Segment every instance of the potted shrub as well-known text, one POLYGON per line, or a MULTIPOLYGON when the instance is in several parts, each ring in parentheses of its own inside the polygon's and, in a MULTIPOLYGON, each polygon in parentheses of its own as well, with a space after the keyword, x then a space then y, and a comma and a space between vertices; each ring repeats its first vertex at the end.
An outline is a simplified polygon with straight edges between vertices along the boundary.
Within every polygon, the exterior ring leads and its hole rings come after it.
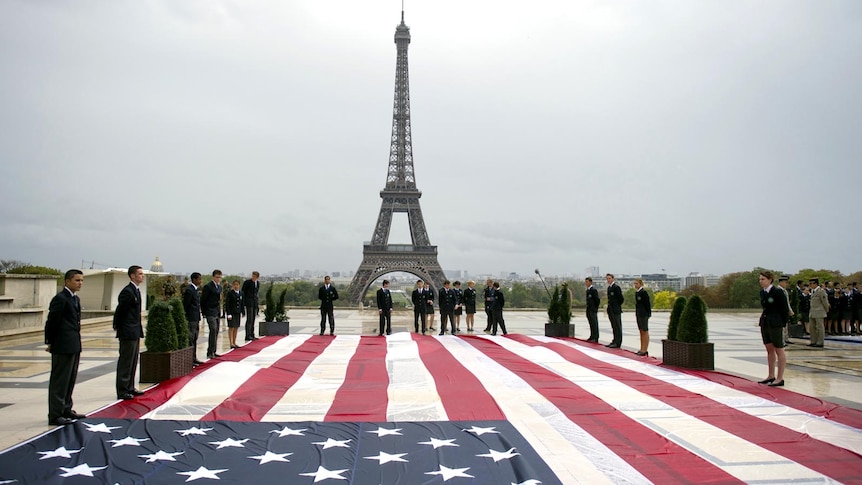
POLYGON ((274 296, 273 282, 270 284, 266 291, 265 296, 264 322, 260 323, 260 331, 261 335, 275 335, 280 336, 289 335, 289 319, 285 308, 285 304, 287 289, 282 290, 277 300, 274 296))
POLYGON ((683 296, 675 298, 669 320, 667 332, 667 340, 677 340, 677 334, 679 325, 679 321, 686 304, 687 298, 683 296))
POLYGON ((140 354, 140 382, 159 382, 188 374, 192 371, 193 351, 192 347, 188 345, 188 331, 186 327, 184 341, 180 342, 177 333, 177 327, 172 314, 172 308, 166 303, 162 301, 156 301, 150 309, 147 321, 145 341, 146 350, 140 354))
POLYGON ((571 310, 571 294, 566 283, 562 283, 562 288, 556 286, 548 308, 549 323, 545 323, 545 336, 554 337, 574 337, 574 324, 570 324, 572 315, 571 310))
MULTIPOLYGON (((708 370, 714 370, 714 344, 708 341, 708 329, 706 315, 706 304, 700 296, 694 295, 685 303, 679 319, 675 337, 671 335, 673 322, 669 323, 668 339, 662 341, 663 345, 663 364, 693 369, 708 370)), ((677 311, 677 305, 675 301, 673 313, 677 311)))

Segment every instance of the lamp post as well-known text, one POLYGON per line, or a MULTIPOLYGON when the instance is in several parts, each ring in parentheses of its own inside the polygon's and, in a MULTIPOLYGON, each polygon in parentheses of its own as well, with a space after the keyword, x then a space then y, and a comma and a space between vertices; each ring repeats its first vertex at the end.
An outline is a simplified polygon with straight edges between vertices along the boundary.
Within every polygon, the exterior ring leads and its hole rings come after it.
POLYGON ((538 268, 534 270, 535 274, 539 277, 549 297, 550 300, 552 297, 549 290, 545 283, 544 279, 542 277, 538 268))

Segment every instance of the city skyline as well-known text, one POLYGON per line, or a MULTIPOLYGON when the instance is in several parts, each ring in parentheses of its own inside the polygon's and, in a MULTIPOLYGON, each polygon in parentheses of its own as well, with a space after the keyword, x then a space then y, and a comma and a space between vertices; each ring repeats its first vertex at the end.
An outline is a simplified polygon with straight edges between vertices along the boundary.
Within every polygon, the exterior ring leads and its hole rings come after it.
MULTIPOLYGON (((406 4, 405 21, 410 28, 410 94, 415 172, 427 231, 443 268, 466 268, 478 275, 506 269, 519 273, 574 274, 591 265, 613 273, 730 273, 760 266, 791 272, 805 268, 859 271, 854 245, 862 236, 854 198, 862 175, 862 144, 853 127, 862 124, 862 64, 849 62, 861 40, 862 3, 849 0, 717 3, 703 2, 524 3, 444 1, 406 4)), ((156 254, 176 271, 284 272, 299 266, 351 271, 361 263, 363 243, 371 238, 386 172, 392 124, 393 28, 400 22, 400 2, 189 2, 71 3, 1 2, 0 60, 12 67, 0 81, 0 156, 4 175, 0 180, 0 257, 64 269, 92 260, 107 266, 148 265, 156 254)), ((394 217, 390 244, 410 242, 406 218, 394 217)))

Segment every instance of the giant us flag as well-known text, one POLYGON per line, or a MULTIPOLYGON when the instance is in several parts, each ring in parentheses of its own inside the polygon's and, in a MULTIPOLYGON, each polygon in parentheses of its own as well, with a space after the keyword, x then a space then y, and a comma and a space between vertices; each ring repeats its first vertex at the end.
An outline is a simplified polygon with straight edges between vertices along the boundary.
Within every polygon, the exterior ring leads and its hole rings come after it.
POLYGON ((677 371, 656 362, 574 340, 514 335, 507 337, 467 336, 428 337, 402 333, 386 337, 296 335, 258 340, 196 369, 192 375, 166 382, 133 401, 120 402, 89 417, 0 454, 0 483, 283 483, 419 484, 722 483, 805 483, 862 482, 862 412, 718 373, 677 371))

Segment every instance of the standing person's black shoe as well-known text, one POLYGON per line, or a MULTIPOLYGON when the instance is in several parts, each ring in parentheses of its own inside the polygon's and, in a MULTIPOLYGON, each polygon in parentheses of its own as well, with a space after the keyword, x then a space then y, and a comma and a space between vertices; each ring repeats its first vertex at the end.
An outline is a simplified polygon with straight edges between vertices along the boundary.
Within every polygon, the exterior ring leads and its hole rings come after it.
POLYGON ((768 386, 771 387, 783 387, 784 385, 784 381, 782 378, 782 380, 769 383, 768 386))
POLYGON ((118 399, 125 400, 130 400, 134 399, 134 396, 132 395, 133 394, 128 393, 124 394, 117 396, 118 399))
POLYGON ((49 421, 49 425, 56 426, 62 426, 74 423, 74 419, 69 418, 65 417, 59 417, 49 421))
POLYGON ((75 420, 82 419, 88 417, 84 414, 77 413, 73 410, 69 412, 69 414, 64 417, 75 420))

